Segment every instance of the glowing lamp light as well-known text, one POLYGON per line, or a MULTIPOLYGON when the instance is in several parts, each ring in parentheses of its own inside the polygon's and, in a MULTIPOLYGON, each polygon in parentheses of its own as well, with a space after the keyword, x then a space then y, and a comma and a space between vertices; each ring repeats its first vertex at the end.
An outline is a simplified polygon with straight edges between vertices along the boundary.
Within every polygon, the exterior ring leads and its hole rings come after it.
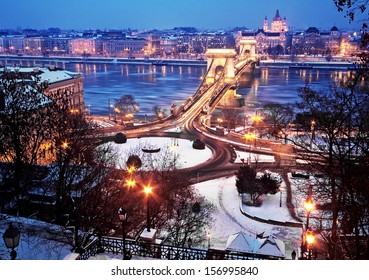
POLYGON ((128 170, 129 175, 130 174, 134 172, 135 170, 135 166, 130 166, 128 170))
POLYGON ((254 133, 252 133, 248 132, 248 133, 244 135, 244 137, 247 141, 252 140, 256 138, 256 134, 254 133))
POLYGON ((306 241, 309 246, 312 246, 310 245, 314 244, 315 240, 315 235, 313 233, 309 232, 306 234, 306 241))
POLYGON ((251 117, 252 121, 257 123, 262 121, 262 117, 258 115, 253 116, 251 117))
POLYGON ((148 185, 144 187, 144 191, 146 195, 150 195, 152 192, 152 187, 148 185))
POLYGON ((136 185, 136 181, 134 180, 127 180, 126 183, 127 186, 130 187, 134 187, 136 185))
POLYGON ((314 208, 315 207, 314 203, 310 200, 308 200, 304 202, 304 207, 307 212, 311 212, 314 208))
POLYGON ((62 148, 66 149, 66 147, 67 149, 69 145, 67 141, 64 141, 62 144, 62 148))

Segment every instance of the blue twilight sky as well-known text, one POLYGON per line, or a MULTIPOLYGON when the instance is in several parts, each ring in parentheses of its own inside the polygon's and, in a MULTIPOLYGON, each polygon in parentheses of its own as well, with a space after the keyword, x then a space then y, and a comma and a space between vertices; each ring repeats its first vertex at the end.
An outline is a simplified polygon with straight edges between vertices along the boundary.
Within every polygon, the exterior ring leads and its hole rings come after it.
POLYGON ((163 29, 184 26, 196 27, 200 29, 224 29, 237 26, 244 26, 250 29, 261 28, 266 15, 270 21, 278 8, 282 17, 286 16, 290 27, 297 29, 304 29, 311 26, 327 29, 335 25, 340 29, 351 29, 348 20, 344 18, 344 14, 338 12, 332 0, 102 0, 0 0, 1 11, 0 22, 0 28, 15 28, 19 27, 40 29, 52 27, 59 27, 63 29, 84 29, 93 28, 108 29, 112 28, 123 29, 127 28, 136 29, 163 29))

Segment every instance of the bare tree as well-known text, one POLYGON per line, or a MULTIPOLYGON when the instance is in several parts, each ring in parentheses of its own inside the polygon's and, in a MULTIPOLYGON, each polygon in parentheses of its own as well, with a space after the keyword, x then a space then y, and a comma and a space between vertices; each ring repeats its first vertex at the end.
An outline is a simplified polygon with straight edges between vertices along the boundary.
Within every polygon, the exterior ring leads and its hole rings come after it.
POLYGON ((167 112, 167 110, 166 109, 162 109, 160 106, 156 105, 154 105, 152 109, 154 113, 158 119, 162 119, 166 116, 167 112))
POLYGON ((0 82, 0 159, 5 162, 9 163, 8 167, 11 171, 7 183, 7 194, 11 193, 10 198, 15 204, 15 208, 18 212, 24 210, 22 205, 27 196, 27 190, 30 185, 32 170, 35 163, 43 163, 48 152, 49 146, 49 141, 52 136, 52 130, 49 124, 53 118, 53 112, 56 106, 54 101, 47 97, 42 92, 47 86, 34 77, 26 75, 20 72, 11 72, 3 71, 0 82))
POLYGON ((292 109, 288 106, 279 104, 271 103, 269 103, 264 105, 262 111, 266 118, 264 121, 265 123, 269 123, 270 126, 269 133, 274 136, 278 136, 280 131, 284 128, 290 123, 292 119, 293 113, 292 109))
POLYGON ((239 113, 238 111, 233 108, 226 108, 222 109, 223 122, 225 123, 227 129, 235 129, 237 124, 239 113))
POLYGON ((334 0, 334 2, 340 12, 345 12, 345 17, 349 18, 350 22, 356 21, 362 21, 362 26, 365 30, 367 27, 367 22, 369 14, 367 7, 369 3, 369 1, 367 0, 334 0), (364 15, 364 19, 360 19, 360 14, 364 15))
POLYGON ((115 110, 117 110, 118 114, 122 115, 123 116, 127 116, 128 114, 132 114, 139 111, 140 108, 139 103, 137 103, 134 96, 129 94, 125 95, 124 95, 120 98, 115 100, 115 110))
POLYGON ((367 181, 367 175, 357 173, 359 162, 366 162, 368 153, 368 144, 367 137, 369 120, 368 115, 369 98, 365 77, 359 69, 337 87, 320 91, 316 91, 309 87, 304 88, 300 93, 301 101, 298 107, 312 117, 310 130, 303 135, 289 138, 298 147, 300 157, 307 161, 314 171, 324 175, 324 179, 318 180, 318 185, 313 187, 313 193, 318 197, 328 197, 325 201, 320 202, 320 208, 328 213, 329 220, 321 233, 328 246, 329 258, 360 258, 360 252, 362 234, 368 235, 366 227, 369 222, 366 215, 369 203, 363 198, 367 198, 358 187, 357 181, 367 181), (345 234, 355 232, 356 246, 345 246, 345 234), (352 248, 355 248, 356 252, 352 254, 352 248))

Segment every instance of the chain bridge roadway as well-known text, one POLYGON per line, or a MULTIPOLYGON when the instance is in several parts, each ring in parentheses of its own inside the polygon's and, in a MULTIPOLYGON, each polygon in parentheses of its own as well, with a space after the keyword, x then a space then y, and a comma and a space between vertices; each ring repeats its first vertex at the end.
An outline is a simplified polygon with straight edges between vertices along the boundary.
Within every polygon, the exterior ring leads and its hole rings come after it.
MULTIPOLYGON (((113 134, 119 132, 124 132, 128 138, 155 136, 166 136, 173 137, 173 133, 165 132, 171 128, 182 127, 182 132, 178 137, 189 139, 199 138, 204 140, 213 153, 212 158, 202 165, 187 169, 195 178, 199 179, 199 173, 201 173, 201 177, 218 175, 218 177, 224 174, 233 174, 238 167, 237 165, 229 164, 235 156, 233 145, 241 149, 245 149, 243 137, 234 137, 232 145, 223 138, 219 137, 208 137, 207 131, 202 124, 201 119, 211 114, 211 113, 224 95, 233 85, 225 82, 223 72, 213 84, 209 86, 203 81, 200 85, 195 94, 190 97, 179 109, 175 115, 171 115, 167 118, 162 120, 133 127, 116 126, 107 128, 101 128, 96 131, 105 134, 113 134)), ((238 80, 244 71, 254 63, 254 59, 248 59, 242 63, 240 67, 236 68, 235 76, 235 80, 238 80)), ((257 150, 254 152, 261 152, 257 150)))

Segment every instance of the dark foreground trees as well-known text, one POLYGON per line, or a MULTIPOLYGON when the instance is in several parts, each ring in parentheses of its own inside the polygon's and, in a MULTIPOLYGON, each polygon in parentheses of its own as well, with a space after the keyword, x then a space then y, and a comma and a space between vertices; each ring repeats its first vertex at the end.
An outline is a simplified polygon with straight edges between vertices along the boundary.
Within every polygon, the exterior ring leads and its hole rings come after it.
POLYGON ((312 187, 312 191, 318 203, 324 222, 322 218, 317 226, 321 231, 322 239, 326 241, 328 249, 328 258, 337 259, 347 258, 351 259, 358 258, 369 258, 368 249, 363 250, 368 244, 368 228, 369 224, 368 213, 369 209, 368 186, 369 177, 366 171, 369 152, 369 98, 366 71, 362 71, 366 65, 362 65, 357 70, 346 77, 338 86, 328 89, 317 91, 310 87, 303 88, 300 93, 301 101, 299 105, 302 114, 310 117, 310 128, 305 134, 298 137, 291 136, 290 140, 298 147, 300 157, 309 163, 312 172, 319 173, 320 177, 312 187))
POLYGON ((68 92, 59 92, 54 96, 43 96, 43 83, 24 81, 19 77, 3 77, 1 84, 0 131, 1 183, 1 212, 22 216, 30 216, 65 226, 67 236, 73 231, 72 239, 67 239, 76 251, 88 242, 90 234, 119 235, 121 227, 117 212, 121 206, 128 212, 127 232, 130 237, 135 237, 146 225, 146 197, 142 188, 149 183, 153 186, 153 192, 150 198, 150 224, 161 231, 168 242, 183 246, 191 239, 193 245, 200 245, 206 238, 205 232, 211 222, 212 206, 196 195, 186 175, 174 170, 176 158, 172 153, 166 152, 160 162, 151 160, 150 156, 142 157, 142 162, 138 162, 140 158, 127 154, 127 165, 135 165, 134 174, 129 174, 124 170, 119 170, 108 145, 99 147, 99 137, 94 134, 94 126, 81 112, 70 107, 68 100, 68 92), (136 181, 128 187, 126 183, 128 178, 136 181), (152 170, 136 170, 142 165, 152 170))
POLYGON ((51 147, 49 141, 52 137, 52 131, 51 126, 54 120, 54 116, 55 102, 41 93, 46 86, 38 80, 31 80, 23 76, 21 73, 4 71, 1 75, 0 82, 0 161, 8 163, 2 174, 2 191, 1 210, 11 203, 15 212, 22 211, 24 198, 27 196, 27 187, 32 184, 32 174, 34 170, 34 165, 41 162, 47 161, 51 147))

